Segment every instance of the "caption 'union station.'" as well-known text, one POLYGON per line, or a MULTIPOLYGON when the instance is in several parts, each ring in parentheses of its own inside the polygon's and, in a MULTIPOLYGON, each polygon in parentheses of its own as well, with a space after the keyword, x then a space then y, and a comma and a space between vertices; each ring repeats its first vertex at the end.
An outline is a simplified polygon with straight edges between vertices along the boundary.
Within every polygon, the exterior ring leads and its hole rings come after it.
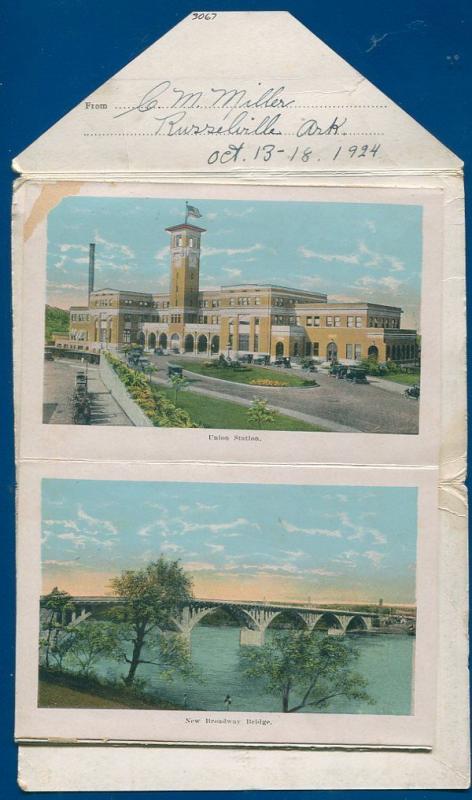
POLYGON ((231 358, 249 354, 275 357, 309 357, 349 363, 366 358, 374 358, 382 362, 392 359, 403 364, 417 359, 416 331, 400 329, 402 308, 366 302, 328 302, 326 294, 273 285, 250 283, 200 290, 199 285, 201 237, 205 229, 186 222, 165 229, 170 233, 170 293, 150 293, 94 288, 95 244, 90 244, 89 267, 88 306, 70 308, 69 336, 55 336, 55 345, 80 350, 93 351, 118 348, 135 343, 150 349, 158 347, 174 352, 208 356, 222 354, 231 358))

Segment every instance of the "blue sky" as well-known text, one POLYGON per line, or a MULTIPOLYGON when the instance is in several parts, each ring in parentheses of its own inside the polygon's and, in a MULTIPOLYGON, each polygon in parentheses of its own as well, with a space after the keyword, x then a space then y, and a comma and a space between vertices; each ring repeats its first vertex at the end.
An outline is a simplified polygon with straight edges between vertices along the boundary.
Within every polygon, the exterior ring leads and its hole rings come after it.
MULTIPOLYGON (((201 262, 201 288, 244 282, 266 282, 325 292, 333 299, 359 299, 401 306, 405 310, 404 327, 419 327, 419 308, 422 249, 422 210, 420 206, 392 204, 200 200, 188 199, 199 208, 203 218, 193 221, 205 228, 201 262)), ((66 308, 71 304, 86 304, 89 241, 96 242, 96 288, 108 287, 138 291, 167 291, 169 271, 169 235, 164 228, 184 220, 184 201, 179 199, 80 197, 65 198, 48 216, 48 304, 66 308)))
POLYGON ((414 603, 415 587, 417 495, 414 487, 307 486, 65 480, 47 479, 43 481, 42 518, 42 555, 44 592, 57 585, 75 594, 107 594, 109 578, 124 569, 137 569, 160 555, 179 560, 193 576, 196 596, 235 599, 302 600, 374 602, 382 597, 388 602, 414 603))

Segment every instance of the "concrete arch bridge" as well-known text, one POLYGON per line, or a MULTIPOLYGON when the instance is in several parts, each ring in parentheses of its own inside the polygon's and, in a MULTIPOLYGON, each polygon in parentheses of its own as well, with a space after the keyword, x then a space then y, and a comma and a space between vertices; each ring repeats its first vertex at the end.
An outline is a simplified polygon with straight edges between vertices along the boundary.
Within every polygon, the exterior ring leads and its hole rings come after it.
MULTIPOLYGON (((190 640, 192 630, 208 616, 218 610, 222 610, 240 625, 240 645, 261 646, 264 642, 266 630, 278 619, 289 627, 301 627, 308 631, 325 631, 331 635, 341 635, 354 632, 368 632, 381 626, 378 614, 370 612, 361 612, 354 609, 330 609, 307 605, 243 601, 212 600, 194 599, 172 618, 169 630, 173 630, 190 640)), ((72 602, 73 608, 66 611, 62 619, 63 623, 71 625, 81 624, 88 619, 100 617, 100 613, 123 602, 120 598, 106 597, 73 597, 72 602)))

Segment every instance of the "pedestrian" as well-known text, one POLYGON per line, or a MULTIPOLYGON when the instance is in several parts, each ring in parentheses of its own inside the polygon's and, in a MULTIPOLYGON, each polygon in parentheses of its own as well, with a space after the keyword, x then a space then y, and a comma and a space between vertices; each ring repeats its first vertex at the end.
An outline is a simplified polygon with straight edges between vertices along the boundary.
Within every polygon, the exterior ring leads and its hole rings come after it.
POLYGON ((183 708, 185 709, 187 708, 188 700, 188 695, 189 694, 185 693, 183 699, 183 708))
POLYGON ((232 703, 231 695, 227 694, 224 700, 224 703, 227 711, 229 711, 232 703))

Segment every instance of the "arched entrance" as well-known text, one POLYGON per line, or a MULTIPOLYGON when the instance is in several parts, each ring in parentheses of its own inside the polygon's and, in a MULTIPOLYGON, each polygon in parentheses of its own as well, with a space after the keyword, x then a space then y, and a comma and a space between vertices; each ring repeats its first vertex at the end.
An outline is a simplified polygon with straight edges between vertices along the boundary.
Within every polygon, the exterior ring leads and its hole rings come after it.
POLYGON ((170 347, 172 351, 177 351, 177 353, 180 349, 180 338, 179 334, 173 333, 170 339, 170 347))
POLYGON ((284 346, 283 342, 277 342, 276 345, 275 349, 275 353, 276 357, 283 357, 284 353, 284 346))
POLYGON ((295 342, 293 348, 293 353, 294 357, 297 357, 299 354, 299 346, 298 342, 295 342))
POLYGON ((327 360, 333 362, 337 361, 338 350, 335 342, 330 342, 327 347, 327 360))
POLYGON ((155 333, 150 333, 148 337, 148 347, 153 350, 156 348, 156 337, 155 333))
POLYGON ((379 353, 378 349, 375 345, 371 345, 368 349, 368 359, 374 360, 377 361, 378 359, 379 353))
POLYGON ((208 340, 206 336, 202 334, 198 337, 197 344, 197 349, 198 353, 205 353, 207 352, 208 344, 208 340))
POLYGON ((184 343, 184 349, 187 354, 188 352, 193 353, 194 349, 194 338, 191 334, 187 334, 185 338, 184 343))
POLYGON ((145 336, 144 332, 140 331, 138 335, 137 340, 138 345, 142 346, 143 348, 145 345, 145 336))
POLYGON ((216 335, 212 337, 211 342, 211 353, 216 355, 219 351, 220 347, 220 340, 218 335, 216 335))
POLYGON ((164 349, 168 348, 167 347, 167 336, 165 333, 161 333, 159 337, 159 346, 164 349))

